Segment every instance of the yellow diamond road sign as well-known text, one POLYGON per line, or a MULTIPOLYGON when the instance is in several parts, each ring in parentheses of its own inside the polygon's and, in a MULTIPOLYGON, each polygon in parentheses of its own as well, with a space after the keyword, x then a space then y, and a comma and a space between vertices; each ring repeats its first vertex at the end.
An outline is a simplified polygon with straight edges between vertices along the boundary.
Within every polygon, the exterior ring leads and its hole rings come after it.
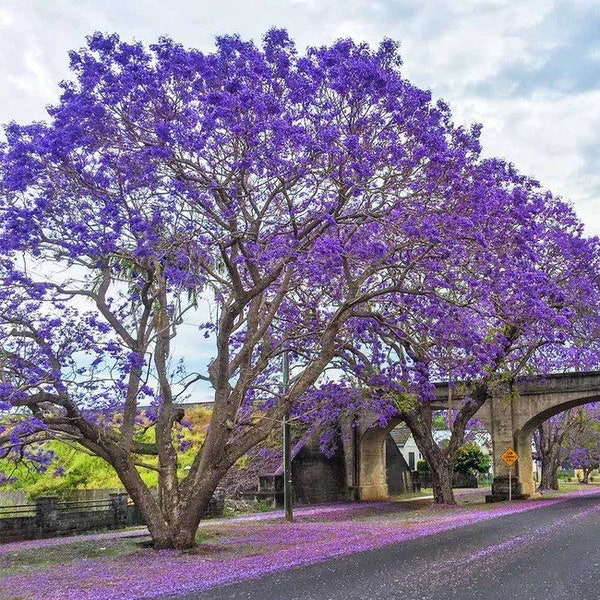
POLYGON ((518 459, 518 454, 510 447, 505 450, 501 457, 508 466, 512 466, 518 459))

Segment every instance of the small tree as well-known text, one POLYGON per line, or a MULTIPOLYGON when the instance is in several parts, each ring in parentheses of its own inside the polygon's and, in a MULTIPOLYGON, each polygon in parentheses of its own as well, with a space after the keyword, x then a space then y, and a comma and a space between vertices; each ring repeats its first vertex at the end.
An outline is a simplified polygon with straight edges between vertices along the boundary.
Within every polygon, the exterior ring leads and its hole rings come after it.
POLYGON ((488 473, 491 465, 490 456, 483 454, 477 443, 471 443, 463 446, 459 451, 454 466, 454 470, 465 475, 475 475, 488 473))
POLYGON ((568 441, 567 456, 564 462, 575 468, 583 470, 583 483, 588 484, 591 472, 600 467, 600 413, 598 404, 594 403, 578 409, 575 423, 568 441))
POLYGON ((541 464, 541 472, 539 490, 559 490, 558 470, 566 457, 568 440, 577 422, 576 410, 570 410, 551 417, 540 425, 534 433, 533 438, 538 459, 541 464))

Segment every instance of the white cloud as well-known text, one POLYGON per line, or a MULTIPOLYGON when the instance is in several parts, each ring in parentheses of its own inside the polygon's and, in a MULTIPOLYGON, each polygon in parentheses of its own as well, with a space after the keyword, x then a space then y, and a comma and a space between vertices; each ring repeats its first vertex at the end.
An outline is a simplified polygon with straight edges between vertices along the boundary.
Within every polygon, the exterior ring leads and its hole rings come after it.
POLYGON ((471 2, 435 3, 435 10, 424 4, 409 27, 409 35, 404 44, 407 74, 418 81, 429 81, 430 86, 444 90, 453 88, 464 89, 467 85, 488 80, 510 65, 519 64, 534 66, 540 62, 539 51, 549 49, 555 42, 546 39, 542 42, 537 40, 536 29, 551 9, 551 4, 544 0, 523 3, 509 2, 471 2))
POLYGON ((13 16, 11 12, 5 8, 0 8, 0 29, 11 25, 15 22, 13 16))
POLYGON ((23 69, 17 74, 15 73, 7 74, 7 79, 8 83, 13 85, 21 91, 27 93, 31 90, 35 90, 40 97, 47 98, 57 97, 58 91, 57 81, 51 79, 49 72, 45 67, 42 50, 36 47, 32 47, 25 52, 23 56, 23 69))
POLYGON ((135 0, 59 0, 50 3, 43 0, 16 0, 0 7, 0 28, 3 38, 0 55, 0 124, 13 119, 26 122, 44 117, 44 106, 57 100, 57 82, 68 76, 67 51, 84 45, 86 35, 95 30, 119 32, 123 38, 152 42, 164 33, 188 46, 210 49, 216 35, 235 32, 258 41, 271 26, 286 26, 301 50, 307 45, 319 45, 346 36, 375 43, 387 36, 401 41, 405 75, 418 86, 432 90, 434 97, 447 99, 459 123, 483 122, 485 153, 502 155, 561 195, 572 199, 591 231, 600 232, 594 205, 600 194, 599 169, 592 169, 593 155, 598 155, 598 80, 589 82, 588 90, 575 90, 571 74, 580 73, 585 60, 591 66, 600 60, 597 42, 568 60, 578 60, 571 69, 539 74, 557 50, 579 44, 590 19, 589 2, 561 2, 557 0, 531 0, 523 3, 510 0, 473 0, 466 2, 395 0, 372 2, 365 0, 324 1, 312 0, 208 0, 199 4, 196 0, 147 0, 142 3, 135 0), (528 75, 538 73, 539 81, 528 75))
POLYGON ((332 41, 339 38, 350 38, 362 41, 364 40, 373 41, 374 33, 371 26, 369 24, 356 20, 345 20, 336 24, 331 30, 331 35, 332 41))
POLYGON ((600 212, 597 205, 600 188, 600 174, 591 163, 600 144, 600 90, 567 96, 546 91, 535 94, 530 98, 515 98, 495 99, 471 98, 464 102, 456 113, 459 121, 484 123, 482 139, 485 154, 504 158, 515 164, 520 171, 537 179, 554 193, 575 202, 576 210, 586 224, 588 233, 600 234, 600 212))

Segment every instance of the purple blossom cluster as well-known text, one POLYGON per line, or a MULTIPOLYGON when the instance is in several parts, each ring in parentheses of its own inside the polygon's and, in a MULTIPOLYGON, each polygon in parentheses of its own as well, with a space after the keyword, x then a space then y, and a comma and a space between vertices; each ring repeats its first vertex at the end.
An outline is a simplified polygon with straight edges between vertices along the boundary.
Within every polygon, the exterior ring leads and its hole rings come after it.
MULTIPOLYGON (((465 425, 486 397, 486 388, 528 373, 597 367, 600 305, 598 239, 585 238, 573 209, 505 161, 481 157, 480 126, 456 126, 448 106, 403 78, 397 43, 385 39, 376 49, 347 39, 299 53, 286 31, 273 29, 258 44, 233 36, 218 37, 214 51, 191 50, 166 37, 149 46, 95 32, 85 47, 69 56, 72 79, 61 84, 62 95, 43 123, 7 125, 0 151, 0 312, 2 449, 18 460, 23 446, 51 438, 78 444, 111 464, 144 516, 158 548, 187 547, 215 487, 228 469, 288 415, 329 425, 365 410, 377 413, 382 426, 401 416, 412 428, 428 420, 419 410, 433 399, 435 381, 446 379, 460 387, 464 412, 455 418, 450 453, 438 461, 449 469, 465 425), (214 413, 204 441, 184 476, 178 468, 179 452, 190 449, 182 433, 182 403, 199 380, 214 389, 214 413), (211 305, 209 321, 193 325, 201 342, 213 345, 209 364, 199 366, 192 355, 178 361, 174 341, 202 303, 211 305), (160 505, 139 476, 140 464, 158 471, 160 505), (283 355, 291 362, 289 385, 281 385, 283 355), (334 385, 325 373, 343 373, 334 385)), ((325 432, 322 449, 333 452, 335 435, 325 432)))

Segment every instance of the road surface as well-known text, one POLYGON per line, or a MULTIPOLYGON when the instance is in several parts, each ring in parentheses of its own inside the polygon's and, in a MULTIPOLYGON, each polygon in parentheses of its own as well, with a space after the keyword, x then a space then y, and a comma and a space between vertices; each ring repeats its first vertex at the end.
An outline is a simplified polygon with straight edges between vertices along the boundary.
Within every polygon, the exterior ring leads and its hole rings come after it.
POLYGON ((178 596, 179 600, 428 600, 600 600, 600 494, 578 497, 537 509, 499 517, 471 525, 369 551, 338 558, 200 592, 178 596))

